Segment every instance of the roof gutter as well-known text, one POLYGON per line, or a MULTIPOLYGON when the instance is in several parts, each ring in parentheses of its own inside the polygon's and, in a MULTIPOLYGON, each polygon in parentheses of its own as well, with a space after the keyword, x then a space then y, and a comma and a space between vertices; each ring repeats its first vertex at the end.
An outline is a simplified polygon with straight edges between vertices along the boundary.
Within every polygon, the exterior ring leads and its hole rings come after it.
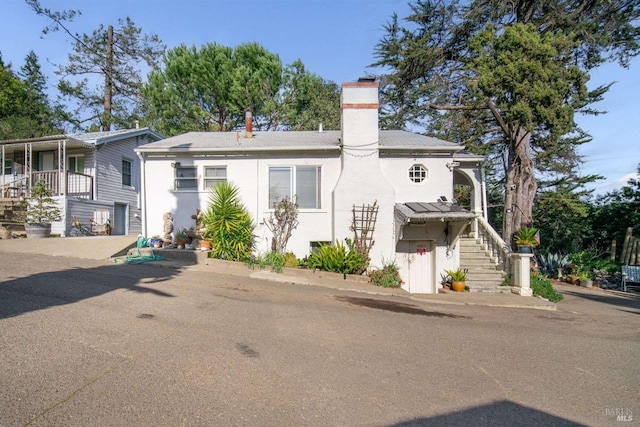
POLYGON ((253 147, 245 146, 237 147, 209 148, 205 147, 191 148, 187 147, 183 148, 170 147, 166 148, 154 148, 142 146, 137 149, 138 152, 150 153, 241 153, 245 153, 249 152, 253 153, 266 152, 271 152, 286 151, 284 152, 299 151, 307 152, 316 151, 338 152, 342 149, 338 146, 313 147, 307 146, 283 147, 253 147))

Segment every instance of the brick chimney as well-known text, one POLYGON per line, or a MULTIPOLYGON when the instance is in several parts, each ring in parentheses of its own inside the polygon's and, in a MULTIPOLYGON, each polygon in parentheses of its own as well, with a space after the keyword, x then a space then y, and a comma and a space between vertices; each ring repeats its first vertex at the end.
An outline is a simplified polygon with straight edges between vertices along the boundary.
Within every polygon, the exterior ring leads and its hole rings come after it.
POLYGON ((252 129, 252 112, 248 109, 245 114, 245 138, 252 138, 253 134, 252 129))

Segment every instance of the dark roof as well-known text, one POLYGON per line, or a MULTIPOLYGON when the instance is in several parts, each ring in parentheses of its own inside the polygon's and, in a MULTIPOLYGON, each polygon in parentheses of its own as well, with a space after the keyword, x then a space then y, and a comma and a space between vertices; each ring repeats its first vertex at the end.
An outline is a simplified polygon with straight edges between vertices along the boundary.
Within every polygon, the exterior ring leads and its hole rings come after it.
POLYGON ((446 220, 467 220, 475 218, 475 214, 453 203, 447 202, 408 202, 406 203, 399 203, 395 205, 395 211, 407 222, 422 222, 445 219, 446 220))

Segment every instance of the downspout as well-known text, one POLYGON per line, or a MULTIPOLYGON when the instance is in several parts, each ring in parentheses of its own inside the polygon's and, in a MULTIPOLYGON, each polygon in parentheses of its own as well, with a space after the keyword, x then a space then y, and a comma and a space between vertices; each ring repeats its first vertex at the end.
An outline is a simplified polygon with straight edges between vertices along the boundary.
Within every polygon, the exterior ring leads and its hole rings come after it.
POLYGON ((143 236, 147 236, 147 213, 146 180, 146 166, 145 159, 143 154, 139 152, 136 152, 140 160, 140 172, 141 186, 140 190, 141 206, 141 222, 142 220, 141 228, 143 236))

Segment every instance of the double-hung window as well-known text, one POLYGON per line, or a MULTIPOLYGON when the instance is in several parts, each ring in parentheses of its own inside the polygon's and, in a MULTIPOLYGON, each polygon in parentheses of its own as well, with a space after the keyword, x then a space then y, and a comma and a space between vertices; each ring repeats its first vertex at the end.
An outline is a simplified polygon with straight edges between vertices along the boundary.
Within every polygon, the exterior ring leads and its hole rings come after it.
MULTIPOLYGON (((72 154, 67 157, 67 170, 78 173, 84 173, 84 154, 72 154)), ((124 159, 123 161, 123 169, 124 167, 124 159)))
POLYGON ((175 190, 180 191, 198 190, 198 186, 197 167, 187 167, 175 166, 175 190))
POLYGON ((217 186, 218 184, 227 181, 227 173, 226 166, 204 166, 204 188, 207 189, 217 186))
POLYGON ((285 167, 269 167, 269 204, 271 208, 280 200, 286 197, 292 200, 295 198, 300 209, 321 209, 321 166, 287 166, 285 167))
POLYGON ((122 185, 125 186, 132 186, 132 163, 131 161, 127 159, 123 159, 122 162, 122 185))

